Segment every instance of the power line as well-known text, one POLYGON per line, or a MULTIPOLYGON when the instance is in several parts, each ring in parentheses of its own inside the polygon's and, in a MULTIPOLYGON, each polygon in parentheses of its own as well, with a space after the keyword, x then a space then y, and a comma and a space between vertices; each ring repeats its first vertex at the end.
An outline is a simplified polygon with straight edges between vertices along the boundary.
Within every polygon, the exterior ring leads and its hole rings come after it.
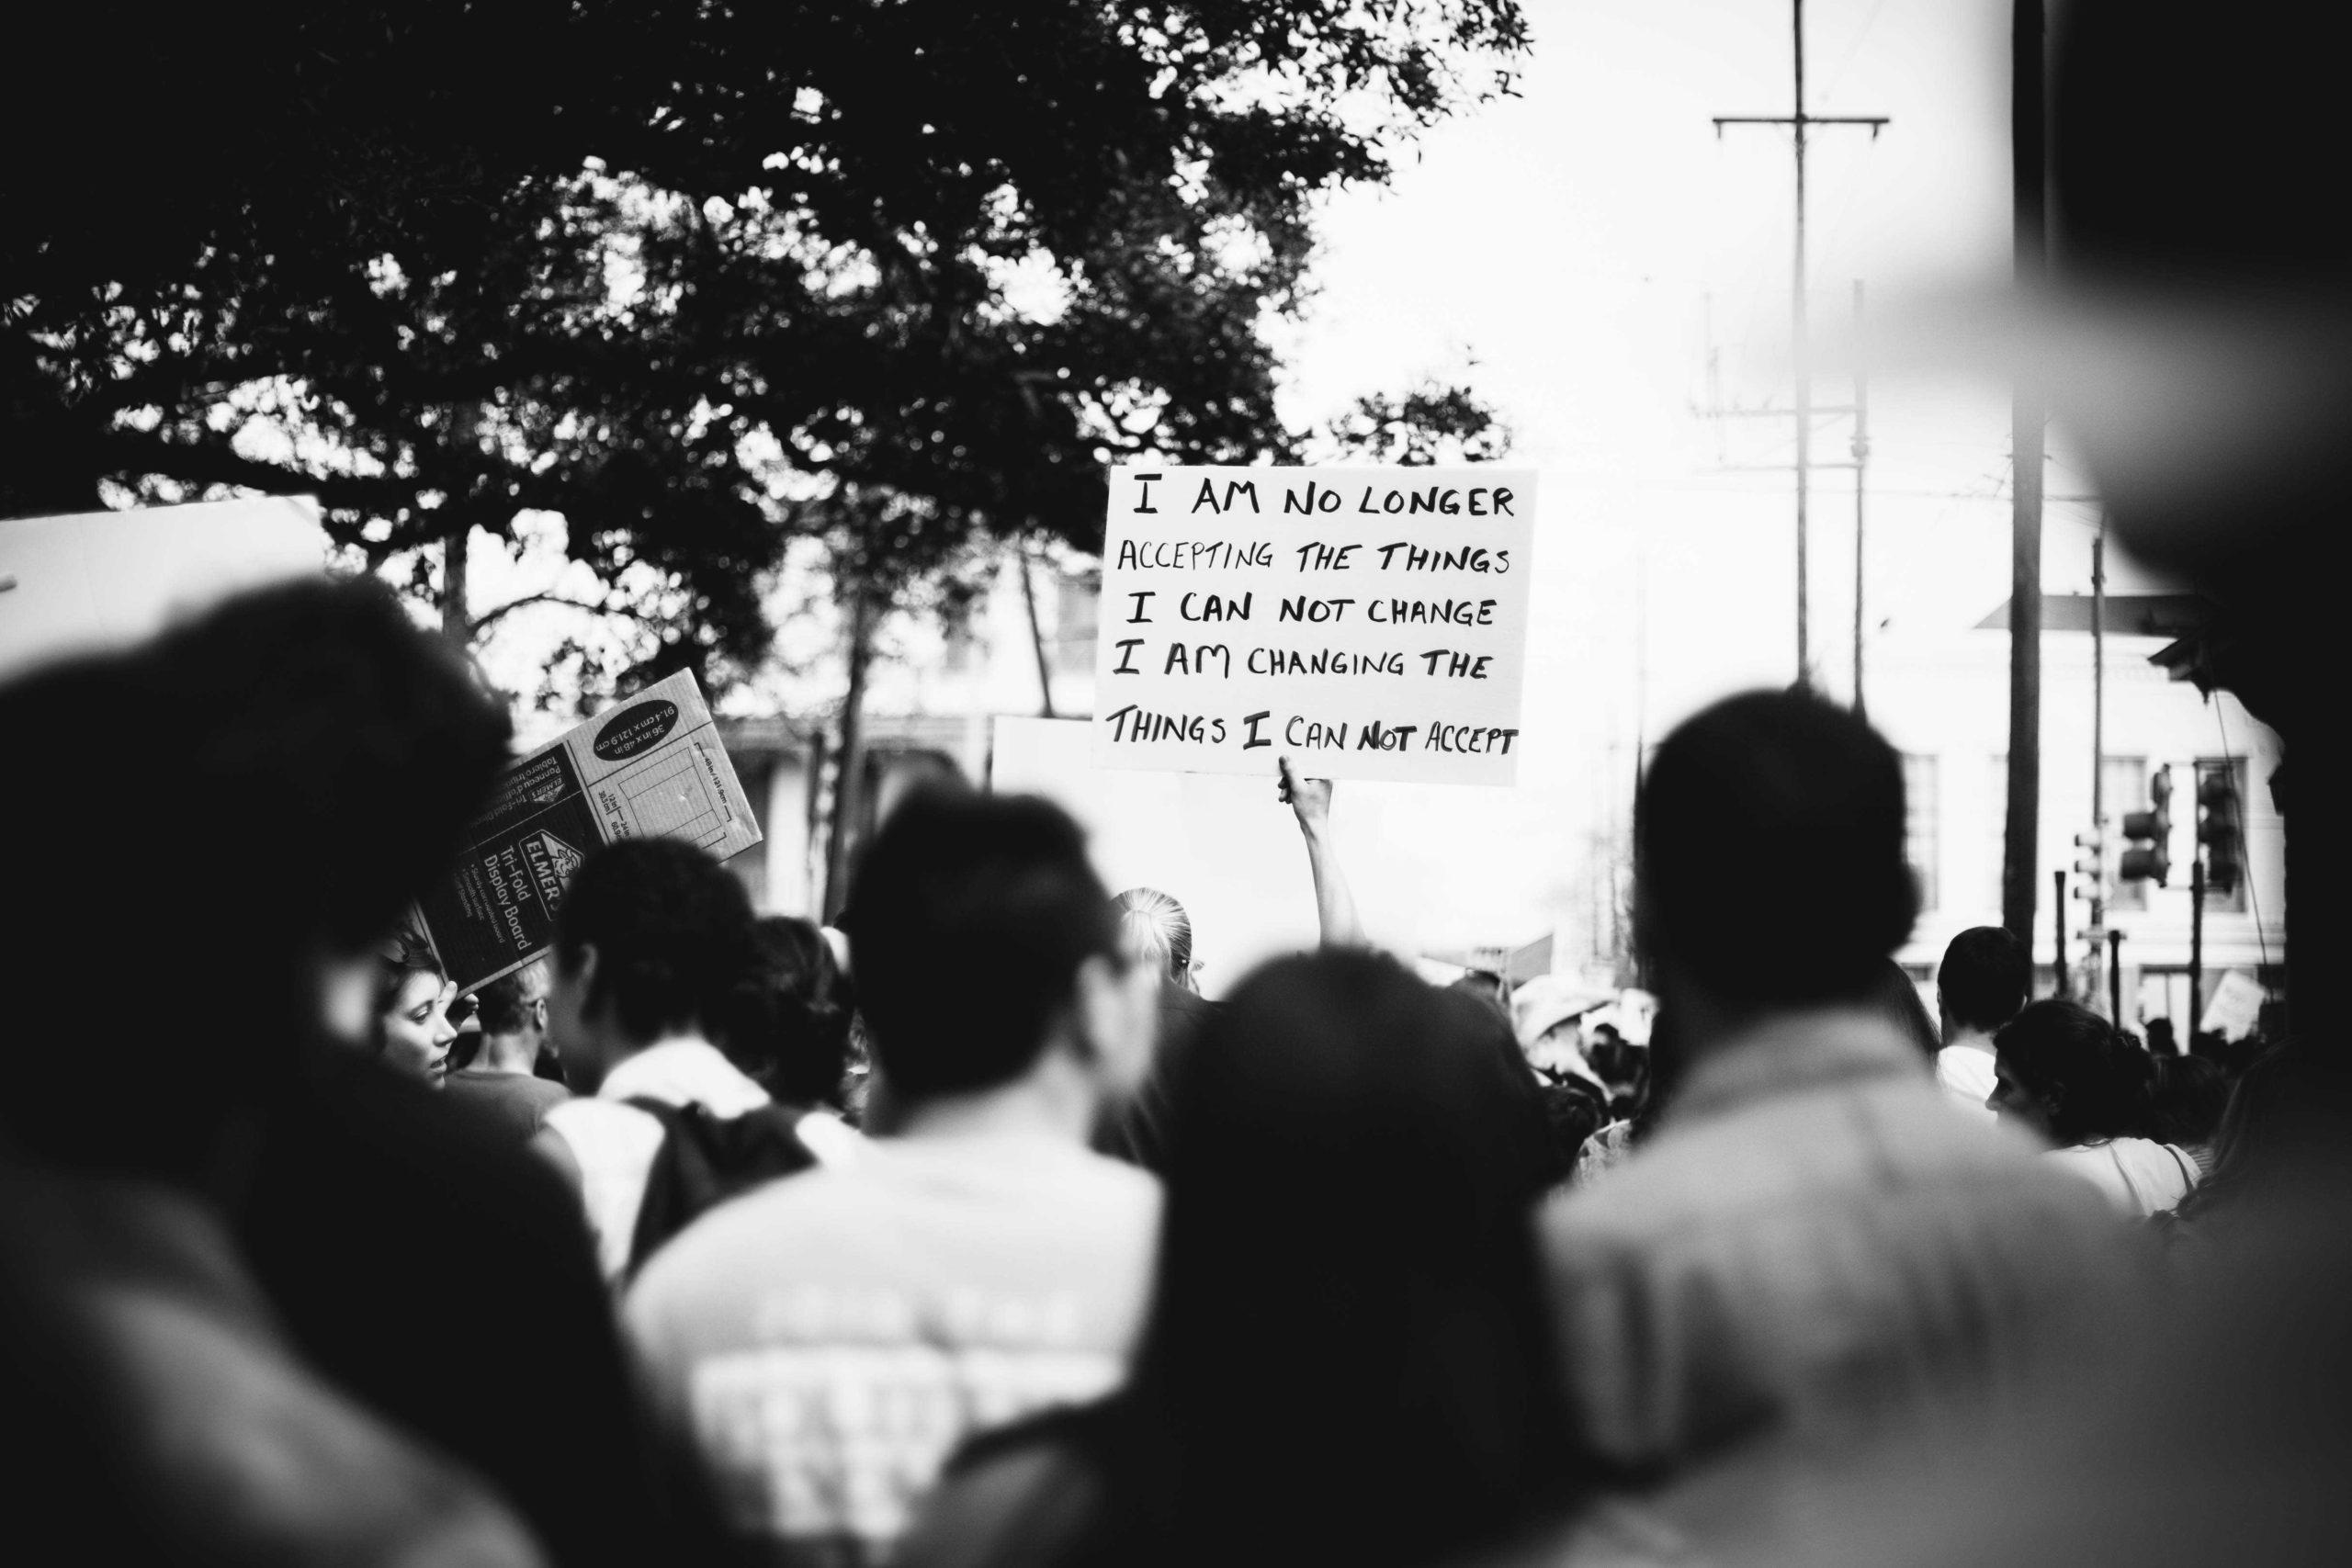
POLYGON ((1792 0, 1793 58, 1793 113, 1783 116, 1732 116, 1713 118, 1719 140, 1726 124, 1789 126, 1793 133, 1795 183, 1793 260, 1792 296, 1795 432, 1796 435, 1795 517, 1797 682, 1811 685, 1809 609, 1809 547, 1808 499, 1812 412, 1806 276, 1806 160, 1809 128, 1830 125, 1868 126, 1874 139, 1889 119, 1875 116, 1814 116, 1806 109, 1804 65, 1804 0, 1792 0))

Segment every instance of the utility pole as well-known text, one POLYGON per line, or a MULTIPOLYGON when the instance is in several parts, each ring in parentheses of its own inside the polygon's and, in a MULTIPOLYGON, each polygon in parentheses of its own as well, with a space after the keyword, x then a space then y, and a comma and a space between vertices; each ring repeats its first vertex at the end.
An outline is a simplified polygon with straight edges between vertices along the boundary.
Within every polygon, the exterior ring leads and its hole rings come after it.
POLYGON ((2120 948, 2124 941, 2124 933, 2119 930, 2107 932, 2109 950, 2109 984, 2110 1009, 2110 1021, 2119 1030, 2124 1028, 2124 1017, 2121 1006, 2121 987, 2120 948))
MULTIPOLYGON (((2101 528, 2092 540, 2092 586, 2091 629, 2093 650, 2093 694, 2091 734, 2092 764, 2091 796, 2092 829, 2101 846, 2102 857, 2108 852, 2107 819, 2104 808, 2104 673, 2103 643, 2104 575, 2103 564, 2104 516, 2102 513, 2101 528)), ((2088 923, 2094 953, 2104 927, 2106 882, 2104 875, 2090 890, 2088 923)), ((2102 869, 2109 863, 2102 858, 2102 869)))
POLYGON ((1809 555, 1808 502, 1812 409, 1807 303, 1805 198, 1809 128, 1830 125, 1865 125, 1875 138, 1888 117, 1813 116, 1805 108, 1803 0, 1792 0, 1794 68, 1794 105, 1792 115, 1713 117, 1718 138, 1726 125, 1785 125, 1793 131, 1795 178, 1793 263, 1792 289, 1792 346, 1796 446, 1795 520, 1797 684, 1811 685, 1808 581, 1809 555))
MULTIPOLYGON (((2012 408, 2013 484, 2010 701, 2007 812, 2003 869, 2003 921, 2023 942, 2031 943, 2037 890, 2041 602, 2041 582, 2043 407, 2038 370, 2021 365, 2014 372, 2012 408)), ((2013 184, 2013 265, 2019 291, 2039 293, 2045 267, 2044 22, 2042 0, 2013 0, 2012 164, 2013 184)))
POLYGON ((1853 378, 1854 422, 1851 444, 1854 475, 1855 518, 1853 608, 1853 711, 1857 716, 1866 718, 1864 665, 1865 614, 1865 526, 1866 464, 1869 449, 1868 426, 1867 370, 1862 357, 1864 284, 1858 278, 1853 284, 1856 366, 1853 378))

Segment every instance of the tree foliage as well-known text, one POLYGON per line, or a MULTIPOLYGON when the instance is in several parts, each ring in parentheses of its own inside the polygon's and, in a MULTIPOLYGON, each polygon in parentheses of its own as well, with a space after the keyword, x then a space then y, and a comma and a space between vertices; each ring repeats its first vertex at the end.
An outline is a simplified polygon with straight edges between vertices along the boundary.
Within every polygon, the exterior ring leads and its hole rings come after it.
MULTIPOLYGON (((607 582, 659 585, 627 604, 657 622, 644 672, 754 658, 767 638, 761 588, 788 538, 817 534, 884 592, 940 570, 987 535, 1099 541, 1104 463, 1132 451, 1221 463, 1289 457, 1300 446, 1276 415, 1268 321, 1302 303, 1317 194, 1385 176, 1394 148, 1438 118, 1510 85, 1526 35, 1515 0, 1238 0, 979 7, 922 0, 729 6, 696 0, 357 0, 328 7, 265 0, 236 17, 89 0, 52 15, 48 73, 27 73, 5 107, 17 156, 0 175, 0 415, 8 434, 0 512, 85 509, 108 490, 162 500, 237 488, 320 496, 331 534, 379 563, 475 526, 509 537, 520 512, 561 513, 571 553, 607 582)), ((1373 421, 1382 430, 1462 410, 1404 399, 1373 421)))

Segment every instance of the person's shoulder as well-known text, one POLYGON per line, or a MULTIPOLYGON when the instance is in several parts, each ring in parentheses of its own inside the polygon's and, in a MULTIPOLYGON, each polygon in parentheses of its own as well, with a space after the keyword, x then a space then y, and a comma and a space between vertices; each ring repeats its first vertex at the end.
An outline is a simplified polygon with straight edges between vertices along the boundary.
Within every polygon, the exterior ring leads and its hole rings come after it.
POLYGON ((1107 1445, 1118 1417, 1116 1399, 1041 1412, 974 1438, 956 1452, 894 1560, 913 1568, 1045 1568, 1085 1559, 1107 1519, 1107 1445))
POLYGON ((722 1274, 760 1274, 767 1258, 802 1251, 828 1232, 844 1229, 853 1232, 871 1220, 871 1189, 854 1168, 817 1164, 787 1176, 776 1178, 720 1201, 695 1217, 655 1253, 639 1275, 638 1290, 650 1290, 667 1277, 716 1269, 722 1274))
POLYGON ((1159 1200, 1163 1187, 1159 1177, 1145 1168, 1091 1148, 1080 1147, 1074 1149, 1074 1169, 1082 1172, 1085 1183, 1125 1201, 1156 1204, 1159 1200))
POLYGON ((552 1102, 542 1115, 543 1123, 577 1145, 616 1137, 651 1138, 658 1141, 662 1128, 658 1119, 642 1109, 618 1101, 590 1096, 566 1096, 552 1102))

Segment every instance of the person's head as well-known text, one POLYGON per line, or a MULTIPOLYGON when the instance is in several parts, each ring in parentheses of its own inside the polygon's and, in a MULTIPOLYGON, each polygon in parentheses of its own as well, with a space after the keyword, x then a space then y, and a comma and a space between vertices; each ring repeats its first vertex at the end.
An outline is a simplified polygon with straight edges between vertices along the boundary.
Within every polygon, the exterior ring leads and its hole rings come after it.
POLYGON ((1937 976, 1940 1033, 1947 1043, 1967 1033, 1989 1036, 2016 1015, 2030 998, 2033 965, 2023 943, 2005 927, 1978 925, 1957 933, 1947 945, 1937 976))
POLYGON ((1867 1001, 1900 1037, 1927 1061, 1932 1061, 1943 1043, 1935 1023, 1929 1018, 1916 984, 1898 964, 1890 959, 1883 962, 1869 990, 1867 1001))
POLYGON ((1905 795, 1900 759, 1862 719, 1807 690, 1749 693, 1719 702, 1682 723, 1659 745, 1643 778, 1634 809, 1636 935, 1668 1004, 1685 1015, 1685 1024, 1863 998, 1913 925, 1918 897, 1905 858, 1905 795))
POLYGON ((1450 982, 1447 988, 1470 997, 1494 1009, 1508 1027, 1511 1021, 1510 990, 1500 976, 1490 971, 1474 968, 1468 970, 1450 982))
MULTIPOLYGON (((2295 1072, 2291 1046, 2283 1042, 2260 1047, 2233 1083, 2229 1084, 2224 1106, 2211 1140, 2212 1170, 2176 1212, 2191 1218, 2269 1187, 2295 1169, 2299 1111, 2307 1114, 2312 1101, 2308 1083, 2295 1072)), ((2208 1062, 2218 1073, 2220 1065, 2208 1062)))
POLYGON ((2211 1060, 2175 1053, 2154 1056, 2152 1063, 2152 1093, 2145 1131, 2149 1136, 2166 1143, 2188 1146, 2205 1145, 2215 1138, 2230 1093, 2230 1082, 2221 1065, 2211 1060))
POLYGON ((1113 901, 1120 948, 1130 963, 1141 963, 1165 977, 1168 983, 1186 991, 1197 991, 1196 964, 1193 954, 1193 931, 1188 913, 1175 897, 1155 888, 1138 886, 1120 892, 1113 901))
POLYGON ((708 1031, 727 992, 749 968, 752 912, 743 886, 703 850, 673 839, 634 839, 607 845, 588 856, 572 877, 558 913, 548 1005, 550 1032, 570 1082, 591 1093, 616 1062, 659 1041, 708 1031))
POLYGON ((1160 975, 1123 954, 1109 899, 1087 858, 1082 832, 1065 812, 1045 800, 930 787, 912 791, 884 823, 860 859, 843 921, 876 1069, 894 1108, 999 1089, 1029 1077, 1049 1056, 1080 1068, 1097 1091, 1114 1097, 1131 1091, 1148 1066, 1160 975))
POLYGON ((2146 1032, 2147 1046, 2152 1055, 2161 1057, 2179 1055, 2179 1047, 2174 1024, 2167 1016, 2148 1021, 2146 1032))
POLYGON ((421 936, 402 929, 381 949, 375 1032, 378 1055, 391 1069, 435 1089, 441 1087, 448 1068, 448 1057, 458 1032, 447 1013, 453 994, 438 959, 421 936))
POLYGON ((842 1105, 854 1003, 849 984, 820 927, 806 919, 774 915, 754 921, 750 944, 751 967, 731 989, 716 1027, 718 1042, 740 1068, 781 1101, 800 1106, 842 1105))
POLYGON ((526 1044, 534 1056, 548 1030, 548 998, 552 983, 547 960, 540 958, 479 987, 476 993, 477 1014, 482 1032, 491 1041, 513 1041, 526 1044))
POLYGON ((232 1100, 288 1068, 299 1043, 327 1032, 364 1049, 375 1037, 379 946, 427 882, 447 864, 507 754, 508 718, 444 642, 418 629, 387 589, 371 581, 309 581, 247 592, 131 651, 50 669, 0 694, 0 733, 74 759, 74 788, 62 792, 34 769, 0 776, 0 814, 42 829, 15 836, 8 872, 12 897, 43 913, 40 930, 7 945, 7 990, 35 999, 17 1021, 36 1036, 106 1036, 87 1053, 51 1053, 17 1087, 43 1113, 33 1141, 59 1155, 176 1168, 232 1100), (142 930, 204 931, 203 942, 135 942, 140 984, 119 985, 120 952, 89 934, 121 928, 125 897, 134 897, 142 930), (211 1032, 189 1013, 189 998, 215 992, 225 975, 237 987, 239 1028, 211 1032), (162 809, 184 829, 127 832, 162 809), (81 1081, 101 1062, 104 1089, 81 1081))
POLYGON ((2143 1130, 2149 1104, 2150 1071, 2148 1057, 2104 1019, 2071 1000, 2051 998, 2029 1004, 1995 1035, 1996 1087, 1986 1103, 2002 1120, 2036 1133, 2061 1148, 2139 1134, 2143 1130))
POLYGON ((1525 1078, 1501 1071, 1512 1040, 1490 1008, 1428 985, 1378 954, 1337 950, 1272 962, 1241 982, 1205 1029, 1174 1094, 1180 1124, 1217 1129, 1218 1136, 1182 1139, 1173 1150, 1159 1293, 1136 1377, 1138 1394, 1182 1461, 1166 1472, 1176 1554, 1247 1533, 1272 1559, 1344 1562, 1422 1560, 1509 1523, 1529 1490, 1565 1474, 1533 1260, 1529 1206, 1548 1174, 1542 1139, 1496 1135, 1523 1121, 1525 1078))

